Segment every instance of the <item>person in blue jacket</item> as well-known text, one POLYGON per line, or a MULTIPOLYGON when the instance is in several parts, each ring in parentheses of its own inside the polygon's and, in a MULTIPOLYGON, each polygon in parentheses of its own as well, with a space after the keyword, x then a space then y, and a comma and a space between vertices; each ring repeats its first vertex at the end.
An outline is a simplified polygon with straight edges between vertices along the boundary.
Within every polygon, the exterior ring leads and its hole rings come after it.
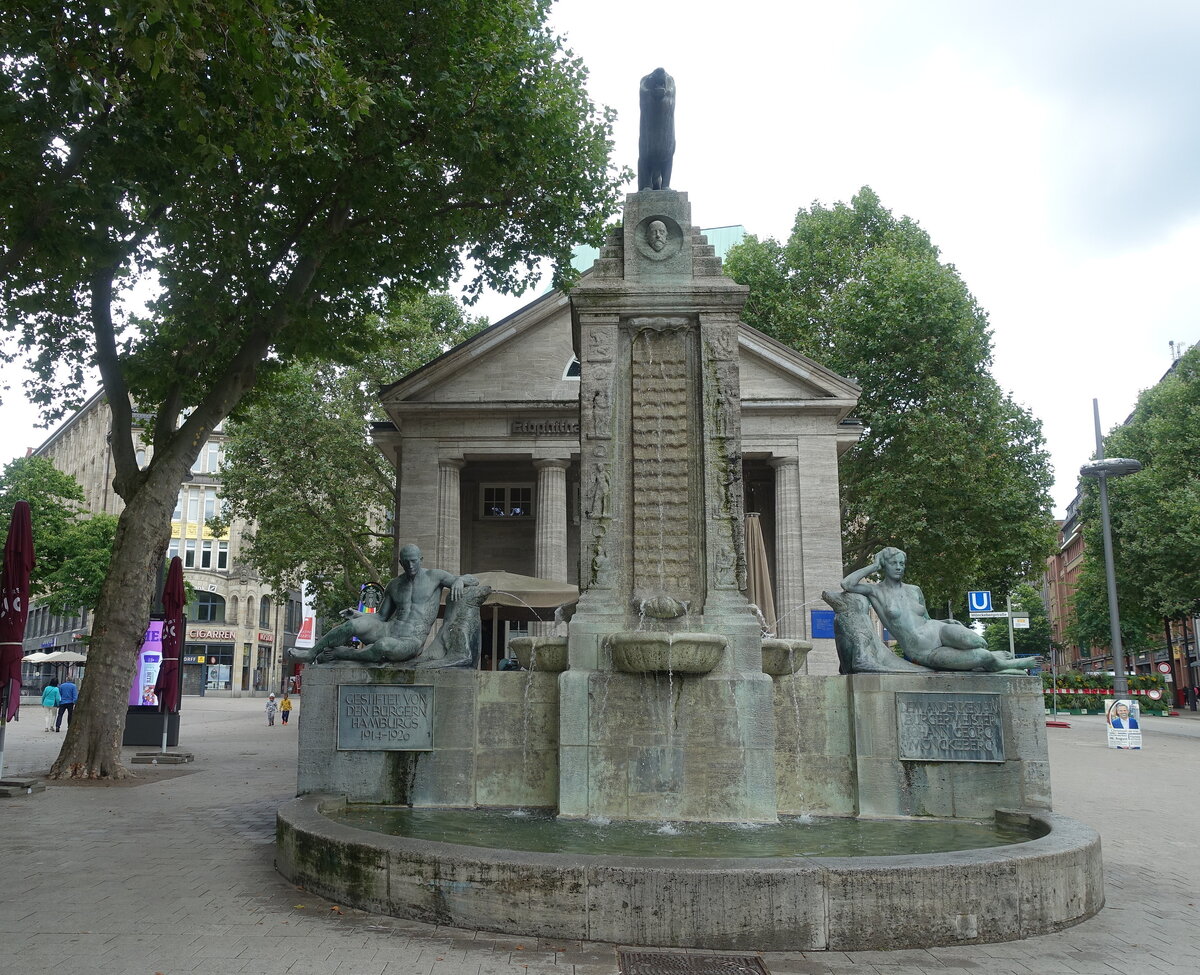
POLYGON ((69 679, 59 684, 60 697, 54 731, 61 732, 64 714, 66 715, 68 729, 72 718, 75 705, 78 699, 78 692, 77 685, 69 679))

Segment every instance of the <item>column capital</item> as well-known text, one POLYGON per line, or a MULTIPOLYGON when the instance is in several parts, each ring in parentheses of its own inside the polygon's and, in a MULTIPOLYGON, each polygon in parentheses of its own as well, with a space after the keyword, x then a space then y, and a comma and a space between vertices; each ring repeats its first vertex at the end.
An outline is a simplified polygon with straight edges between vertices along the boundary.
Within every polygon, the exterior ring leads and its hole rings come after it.
POLYGON ((438 462, 440 468, 460 470, 465 466, 466 460, 460 457, 439 457, 438 462))
POLYGON ((799 460, 798 456, 783 456, 779 457, 772 457, 768 459, 768 464, 773 468, 778 469, 788 467, 794 467, 798 468, 799 464, 799 460))
POLYGON ((552 457, 554 458, 542 458, 534 459, 533 464, 534 468, 538 470, 547 469, 558 469, 565 470, 569 469, 571 461, 570 458, 552 457))

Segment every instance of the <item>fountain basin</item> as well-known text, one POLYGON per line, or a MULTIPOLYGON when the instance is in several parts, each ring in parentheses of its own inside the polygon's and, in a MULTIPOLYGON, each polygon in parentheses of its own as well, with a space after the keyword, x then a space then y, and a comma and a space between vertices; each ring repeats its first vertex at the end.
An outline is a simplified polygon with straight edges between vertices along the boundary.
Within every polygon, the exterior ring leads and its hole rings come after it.
POLYGON ((277 818, 277 868, 290 881, 326 897, 369 911, 442 924, 522 935, 655 946, 750 950, 868 950, 1010 940, 1048 933, 1085 919, 1103 907, 1100 841, 1094 830, 1054 813, 997 813, 997 818, 1027 825, 1038 838, 1008 846, 918 855, 846 857, 817 856, 737 858, 622 856, 504 850, 380 834, 330 819, 348 808, 343 797, 310 794, 282 805, 277 818))
POLYGON ((640 674, 664 673, 701 675, 711 672, 720 661, 726 645, 726 638, 717 634, 684 632, 673 633, 649 631, 634 631, 613 634, 607 639, 611 648, 614 669, 622 672, 640 674))
POLYGON ((803 640, 791 639, 763 638, 762 643, 762 671, 772 677, 778 677, 793 674, 803 668, 807 655, 812 648, 811 642, 803 640))
POLYGON ((558 673, 568 669, 567 637, 552 636, 550 637, 517 637, 509 641, 509 645, 513 650, 522 669, 550 673, 558 673))

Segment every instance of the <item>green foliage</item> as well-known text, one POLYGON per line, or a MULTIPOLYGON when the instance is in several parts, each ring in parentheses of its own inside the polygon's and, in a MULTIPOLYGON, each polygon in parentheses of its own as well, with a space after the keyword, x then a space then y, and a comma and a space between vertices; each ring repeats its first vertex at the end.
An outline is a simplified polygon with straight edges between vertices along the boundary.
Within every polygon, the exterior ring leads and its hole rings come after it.
MULTIPOLYGON (((1140 473, 1108 480, 1109 506, 1122 638, 1131 651, 1162 643, 1163 619, 1181 619, 1200 614, 1200 484, 1200 347, 1191 348, 1158 384, 1142 393, 1131 417, 1105 437, 1105 456, 1135 458, 1144 466, 1140 473)), ((1086 540, 1085 565, 1075 603, 1075 630, 1080 646, 1107 646, 1110 642, 1098 484, 1092 479, 1085 479, 1082 512, 1086 540)))
POLYGON ((108 572, 119 518, 110 514, 102 513, 86 519, 73 523, 63 535, 61 543, 62 559, 58 566, 46 576, 45 583, 48 594, 44 601, 52 613, 65 616, 82 608, 90 609, 95 606, 104 580, 108 572))
MULTIPOLYGON (((1101 533, 1097 525, 1084 528, 1088 538, 1085 557, 1071 605, 1071 613, 1066 631, 1069 642, 1083 649, 1086 655, 1098 655, 1111 645, 1111 628, 1101 533)), ((1119 551, 1114 538, 1114 562, 1117 567, 1118 605, 1122 645, 1127 655, 1145 652, 1161 645, 1162 618, 1143 602, 1135 598, 1121 569, 1122 561, 1115 555, 1119 551)), ((1093 518, 1099 523, 1098 505, 1093 518)))
POLYGON ((222 470, 222 494, 228 508, 225 518, 208 524, 221 533, 233 517, 246 518, 254 527, 242 537, 250 543, 242 555, 279 595, 307 580, 322 618, 331 618, 339 609, 356 604, 362 581, 387 582, 393 555, 385 518, 394 510, 394 469, 368 438, 368 420, 378 413, 378 390, 480 330, 487 322, 467 317, 448 295, 430 295, 392 304, 387 313, 364 323, 362 352, 358 366, 296 365, 273 375, 240 410, 229 428, 222 470))
POLYGON ((608 163, 611 120, 586 98, 584 68, 543 25, 547 4, 538 0, 461 0, 433 5, 344 0, 313 7, 298 0, 210 5, 164 0, 129 0, 117 4, 19 5, 0 15, 0 110, 0 172, 5 172, 5 218, 0 223, 6 328, 17 324, 36 365, 35 399, 59 414, 77 401, 61 380, 81 384, 95 357, 110 352, 128 391, 145 409, 170 398, 182 407, 202 403, 223 376, 254 368, 260 358, 354 354, 347 325, 382 307, 397 288, 441 286, 463 271, 462 252, 478 273, 471 287, 514 289, 529 281, 543 256, 566 268, 574 243, 599 236, 619 183, 608 163), (100 298, 106 319, 113 296, 148 274, 163 287, 151 320, 117 331, 113 350, 94 337, 93 303, 100 298))
MULTIPOLYGON (((1044 656, 1048 653, 1051 643, 1051 629, 1050 622, 1039 592, 1028 584, 1024 583, 1016 587, 1012 595, 1012 607, 1014 611, 1023 611, 1029 615, 1030 625, 1028 629, 1013 629, 1013 643, 1017 654, 1039 654, 1044 656)), ((988 623, 984 631, 990 651, 1007 651, 1009 647, 1009 630, 1007 621, 988 623)))
POLYGON ((953 267, 942 263, 927 234, 912 219, 894 217, 869 188, 863 188, 851 203, 800 210, 787 244, 750 237, 726 256, 726 272, 751 288, 745 321, 861 385, 858 414, 867 428, 862 442, 844 456, 840 465, 844 557, 848 568, 864 565, 882 546, 895 545, 909 553, 910 581, 923 586, 930 606, 961 605, 967 588, 1006 592, 1040 566, 1055 540, 1048 495, 1052 474, 1039 422, 1004 394, 989 373, 991 350, 987 320, 953 267))
POLYGON ((93 606, 111 555, 116 518, 108 515, 88 516, 82 489, 74 477, 60 471, 46 457, 26 457, 9 462, 0 474, 0 530, 6 533, 15 501, 29 501, 36 562, 31 577, 31 595, 46 602, 54 613, 62 615, 93 606))

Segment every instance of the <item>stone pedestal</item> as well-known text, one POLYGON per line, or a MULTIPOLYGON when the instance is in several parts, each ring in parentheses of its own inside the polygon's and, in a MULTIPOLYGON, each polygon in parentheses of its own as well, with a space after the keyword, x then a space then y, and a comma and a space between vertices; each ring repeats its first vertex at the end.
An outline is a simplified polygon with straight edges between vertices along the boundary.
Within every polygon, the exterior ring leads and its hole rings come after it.
POLYGON ((421 806, 554 808, 558 784, 558 699, 555 674, 450 670, 415 670, 342 662, 309 666, 305 671, 303 719, 298 723, 299 741, 297 794, 326 793, 346 796, 350 801, 421 806), (388 714, 389 704, 377 703, 386 688, 428 685, 433 747, 416 750, 391 749, 387 736, 408 724, 403 714, 388 714), (346 750, 347 728, 339 738, 338 722, 350 717, 339 703, 339 686, 365 697, 364 713, 353 716, 380 737, 378 746, 346 750))
POLYGON ((858 814, 865 816, 926 816, 987 819, 999 808, 1051 809, 1051 795, 1042 688, 1036 677, 965 673, 935 673, 931 674, 858 674, 849 678, 857 774, 858 814))

